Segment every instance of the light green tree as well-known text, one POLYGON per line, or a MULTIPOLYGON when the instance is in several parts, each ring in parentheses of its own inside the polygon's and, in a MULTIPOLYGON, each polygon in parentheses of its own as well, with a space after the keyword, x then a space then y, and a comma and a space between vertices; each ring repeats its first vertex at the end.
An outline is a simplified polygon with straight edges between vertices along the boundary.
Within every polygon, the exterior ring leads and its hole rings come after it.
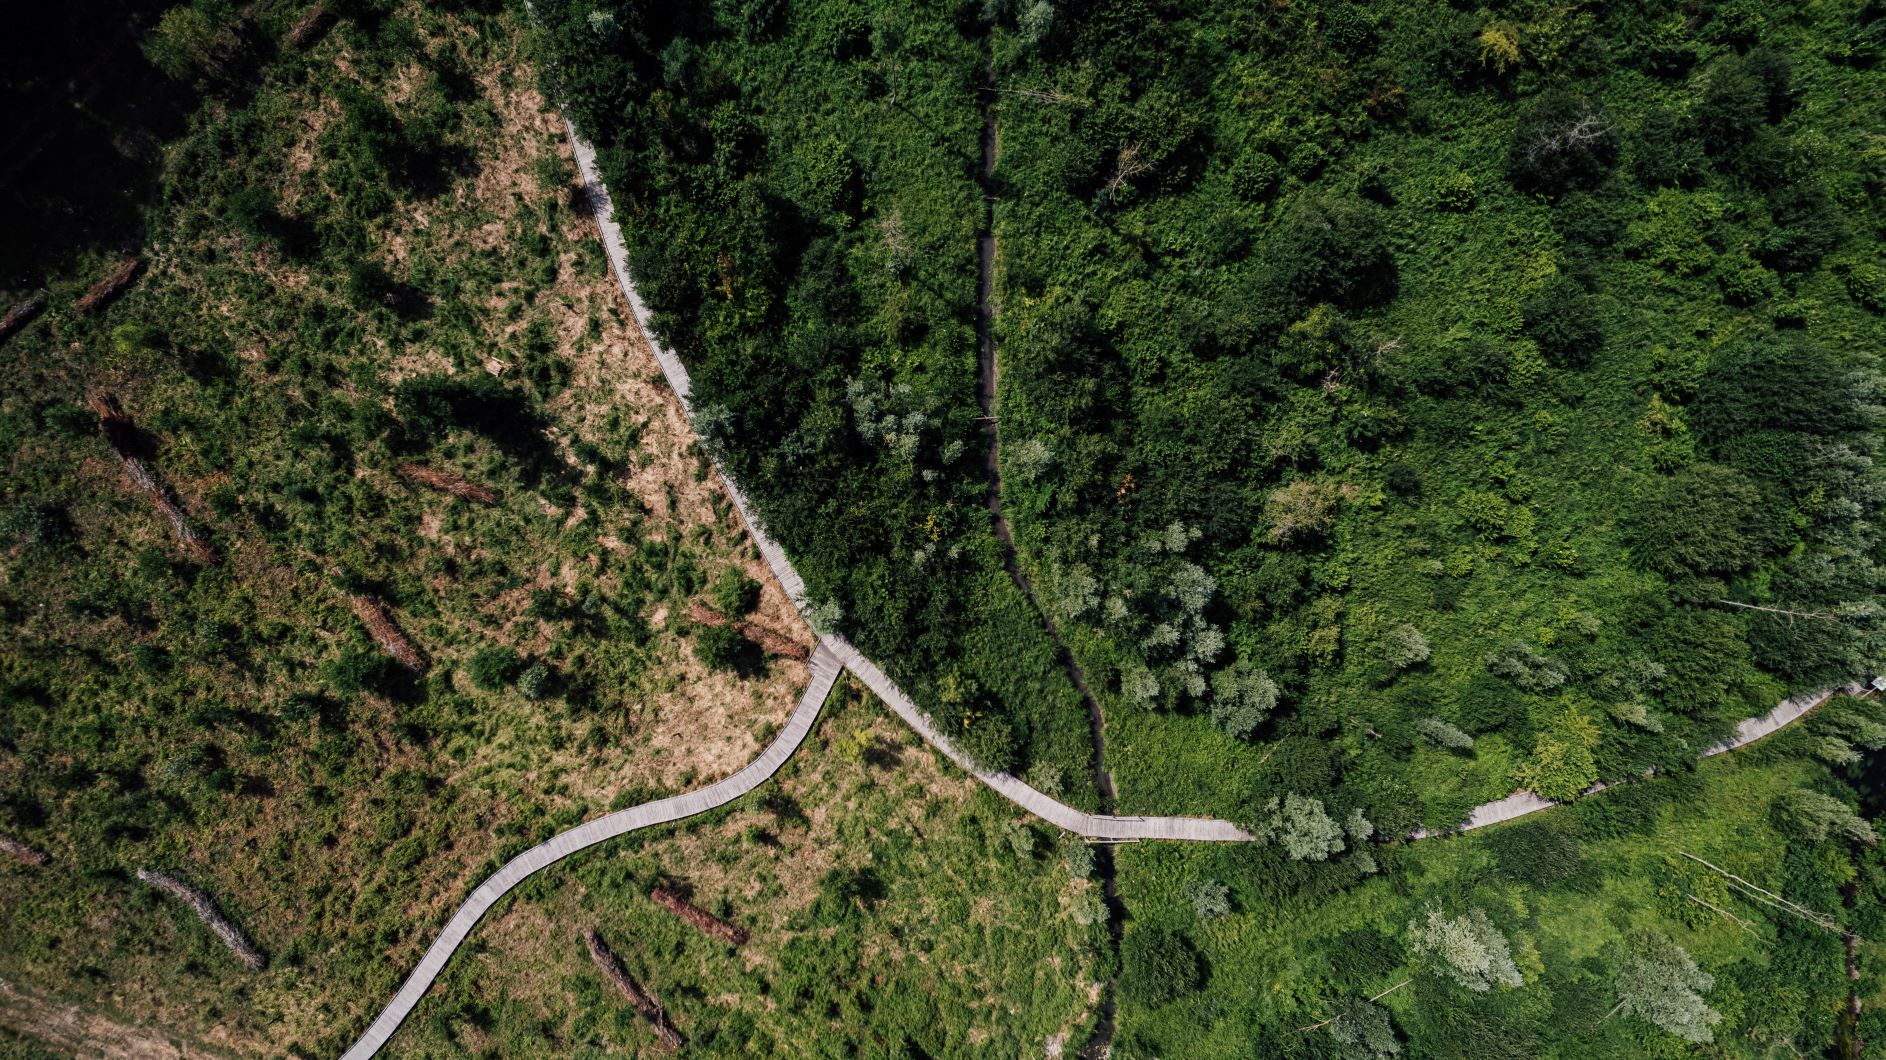
POLYGON ((1774 807, 1777 818, 1790 829, 1818 843, 1833 834, 1868 846, 1877 843, 1878 837, 1871 823, 1860 817, 1844 802, 1811 790, 1802 789, 1788 792, 1776 799, 1774 807))
POLYGON ((1414 723, 1415 731, 1438 746, 1452 750, 1470 750, 1474 742, 1473 737, 1455 726, 1441 719, 1433 717, 1423 717, 1414 723))
POLYGON ((1700 969, 1681 946, 1661 934, 1638 934, 1617 952, 1621 967, 1615 985, 1620 998, 1612 1013, 1622 1012, 1639 1017, 1668 1032, 1695 1044, 1713 1041, 1713 1026, 1722 1021, 1722 1015, 1709 1007, 1701 996, 1715 985, 1712 975, 1700 969))
POLYGON ((1508 941, 1483 910, 1475 907, 1458 917, 1449 918, 1437 903, 1427 907, 1425 920, 1411 920, 1408 927, 1411 948, 1435 972, 1474 992, 1486 992, 1496 985, 1515 987, 1523 984, 1523 979, 1511 956, 1508 941))
POLYGON ((1335 1004, 1336 1014, 1326 1023, 1326 1029, 1338 1047, 1338 1055, 1345 1060, 1378 1060, 1399 1055, 1400 1047, 1387 1011, 1380 1006, 1360 998, 1345 998, 1335 1004))
POLYGON ((1273 797, 1264 808, 1265 816, 1258 822, 1256 833, 1263 840, 1279 842, 1293 860, 1323 861, 1345 849, 1344 830, 1338 822, 1330 817, 1321 800, 1291 792, 1281 802, 1273 797))

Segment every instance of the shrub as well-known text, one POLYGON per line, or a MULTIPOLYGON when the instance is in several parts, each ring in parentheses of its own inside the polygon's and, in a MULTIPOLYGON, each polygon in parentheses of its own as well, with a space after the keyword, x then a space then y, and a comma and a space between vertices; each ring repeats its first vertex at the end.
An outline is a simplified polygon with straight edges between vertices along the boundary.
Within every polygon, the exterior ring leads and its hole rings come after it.
POLYGON ((1144 926, 1128 932, 1122 944, 1122 968, 1120 987, 1123 996, 1148 1007, 1163 1005, 1198 988, 1203 982, 1203 970, 1200 959, 1188 938, 1177 932, 1159 926, 1144 926))
POLYGON ((1815 842, 1824 841, 1831 835, 1869 846, 1877 843, 1878 837, 1872 825, 1854 812, 1846 803, 1815 791, 1802 789, 1785 793, 1774 802, 1774 812, 1777 822, 1790 831, 1815 842))
POLYGON ((488 692, 497 692, 511 683, 521 668, 522 662, 512 650, 501 647, 488 647, 477 650, 468 661, 466 667, 467 677, 475 687, 488 692))
POLYGON ((1761 500, 1759 491, 1742 475, 1730 468, 1712 464, 1697 464, 1648 485, 1638 497, 1631 524, 1634 558, 1646 568, 1668 575, 1697 574, 1729 574, 1744 569, 1760 555, 1757 516, 1761 500))
POLYGON ((397 678, 397 664, 376 650, 351 646, 337 658, 324 665, 324 674, 337 691, 347 694, 388 691, 397 678))
POLYGON ((1680 1038, 1693 1043, 1707 1043, 1713 1040, 1713 1026, 1722 1021, 1722 1015, 1709 1007, 1700 996, 1714 987, 1714 977, 1699 969, 1686 950, 1662 934, 1640 934, 1616 948, 1614 958, 1621 966, 1615 985, 1619 996, 1618 1011, 1639 1017, 1680 1038))
POLYGON ((1062 856, 1071 880, 1087 880, 1094 873, 1096 858, 1092 845, 1076 837, 1070 837, 1062 843, 1062 856))
POLYGON ((1485 844, 1500 872, 1514 881, 1535 887, 1546 888, 1579 878, 1587 870, 1579 841, 1563 828, 1542 822, 1534 821, 1514 824, 1491 830, 1485 837, 1485 844))
POLYGON ((1007 771, 1014 768, 1019 758, 1019 744, 1012 721, 1004 715, 976 716, 954 734, 954 740, 959 749, 984 770, 1007 771))
POLYGON ((516 686, 519 692, 528 700, 541 700, 553 693, 556 683, 556 674, 546 663, 538 662, 526 668, 517 678, 516 686))
POLYGON ((1550 363, 1563 367, 1580 368, 1586 366, 1602 344, 1604 336, 1592 298, 1575 282, 1561 275, 1554 277, 1525 300, 1522 310, 1525 331, 1537 344, 1550 363))
POLYGON ((696 658, 712 670, 736 670, 741 664, 748 645, 743 637, 730 626, 697 625, 693 632, 692 651, 696 658))
POLYGON ((710 589, 710 601, 715 610, 728 617, 737 618, 751 612, 758 606, 762 588, 760 583, 738 568, 728 567, 719 574, 710 589))
POLYGON ((1452 750, 1470 750, 1474 742, 1473 737, 1451 724, 1441 719, 1433 717, 1424 717, 1417 720, 1414 724, 1415 731, 1438 746, 1452 750))
POLYGON ((1694 123, 1669 107, 1657 107, 1647 114, 1633 142, 1632 169, 1639 182, 1648 188, 1693 186, 1706 172, 1706 159, 1701 143, 1693 133, 1694 123))
POLYGON ((1573 189, 1592 187, 1603 180, 1616 160, 1616 138, 1610 119, 1597 105, 1584 98, 1554 91, 1538 97, 1517 122, 1508 150, 1508 175, 1517 188, 1554 195, 1573 189))
POLYGON ((1200 920, 1212 920, 1229 914, 1231 910, 1229 890, 1225 884, 1218 880, 1206 878, 1196 881, 1187 888, 1186 894, 1200 920))

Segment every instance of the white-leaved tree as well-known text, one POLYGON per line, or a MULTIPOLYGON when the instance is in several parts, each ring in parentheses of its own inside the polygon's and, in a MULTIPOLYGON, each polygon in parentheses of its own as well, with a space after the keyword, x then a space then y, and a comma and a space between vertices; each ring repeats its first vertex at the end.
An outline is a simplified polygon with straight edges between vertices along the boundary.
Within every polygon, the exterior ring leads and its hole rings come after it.
POLYGON ((1452 750, 1470 750, 1474 743, 1473 737, 1457 727, 1441 719, 1434 717, 1424 717, 1417 720, 1414 724, 1415 731, 1438 746, 1452 750))
POLYGON ((1641 1018, 1668 1032, 1693 1043, 1707 1043, 1713 1040, 1713 1026, 1723 1020, 1721 1014, 1710 1008, 1701 996, 1714 986, 1713 976, 1699 968, 1682 946, 1661 935, 1644 934, 1633 937, 1617 954, 1621 967, 1614 985, 1620 998, 1612 1013, 1621 1012, 1641 1018))
POLYGON ((1438 904, 1427 907, 1425 919, 1411 920, 1408 927, 1411 949, 1436 973, 1471 991, 1486 992, 1496 985, 1514 987, 1523 985, 1523 978, 1512 958, 1508 941, 1483 910, 1475 907, 1458 917, 1449 918, 1438 904))
POLYGON ((1271 713, 1278 703, 1279 689, 1268 675, 1240 659, 1232 665, 1212 675, 1210 713, 1213 721, 1226 733, 1236 739, 1246 739, 1271 713))
POLYGON ((1290 792, 1282 801, 1273 798, 1265 804, 1263 817, 1259 820, 1255 832, 1261 840, 1279 842, 1291 859, 1301 861, 1323 861, 1345 849, 1344 829, 1327 811, 1319 799, 1290 792))
POLYGON ((1387 1011, 1380 1006, 1360 998, 1345 998, 1335 1003, 1336 1014, 1324 1025, 1338 1047, 1338 1055, 1345 1060, 1380 1060, 1398 1055, 1400 1047, 1387 1011))

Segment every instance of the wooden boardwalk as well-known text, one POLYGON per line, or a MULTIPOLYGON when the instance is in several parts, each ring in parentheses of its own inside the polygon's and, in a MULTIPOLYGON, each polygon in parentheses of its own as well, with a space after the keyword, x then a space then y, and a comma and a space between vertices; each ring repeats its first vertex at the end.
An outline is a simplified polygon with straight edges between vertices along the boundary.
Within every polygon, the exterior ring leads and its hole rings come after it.
MULTIPOLYGON (((841 637, 824 633, 810 660, 811 679, 783 730, 756 760, 726 779, 693 792, 624 809, 570 829, 518 855, 478 886, 449 920, 403 985, 345 1056, 346 1060, 369 1060, 383 1047, 439 976, 454 953, 490 908, 526 878, 574 853, 638 829, 682 820, 731 803, 771 778, 806 738, 840 673, 849 670, 923 738, 962 769, 1025 810, 1071 833, 1102 841, 1165 840, 1219 842, 1251 842, 1256 837, 1232 822, 1210 818, 1114 816, 1083 812, 1041 793, 1010 774, 984 770, 971 761, 876 664, 841 637)), ((591 148, 566 121, 574 154, 591 201, 612 270, 683 412, 692 420, 691 383, 684 364, 654 336, 648 311, 629 276, 625 245, 591 148)), ((754 514, 745 496, 716 464, 716 473, 772 573, 801 612, 807 607, 804 582, 754 514)), ((1834 694, 1825 692, 1784 701, 1768 714, 1740 723, 1735 737, 1703 752, 1707 756, 1735 749, 1791 723, 1834 694)), ((1557 805, 1530 792, 1523 791, 1477 808, 1461 828, 1413 835, 1414 839, 1487 826, 1557 805)), ((1858 681, 1845 691, 1858 692, 1858 681)))
POLYGON ((363 1035, 344 1056, 349 1060, 366 1060, 381 1049, 435 981, 457 949, 490 908, 525 879, 576 852, 639 829, 686 819, 719 807, 744 796, 772 777, 808 735, 842 669, 838 656, 823 642, 815 649, 810 662, 811 679, 784 728, 758 758, 728 778, 698 790, 614 812, 568 830, 518 855, 478 886, 453 915, 408 978, 363 1035))

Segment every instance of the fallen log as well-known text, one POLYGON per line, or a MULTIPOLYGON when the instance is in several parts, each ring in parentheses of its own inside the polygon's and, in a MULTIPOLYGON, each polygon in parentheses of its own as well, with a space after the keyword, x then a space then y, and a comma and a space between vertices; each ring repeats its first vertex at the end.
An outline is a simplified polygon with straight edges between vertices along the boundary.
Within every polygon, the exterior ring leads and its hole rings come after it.
POLYGON ((287 46, 299 50, 309 48, 323 37, 335 20, 324 4, 317 2, 290 30, 284 39, 287 46))
POLYGON ((266 958, 253 946, 240 929, 223 916, 209 897, 201 891, 170 874, 140 867, 135 874, 141 881, 165 891, 189 906, 246 967, 260 971, 266 966, 266 958))
POLYGON ((143 262, 141 258, 133 256, 124 260, 111 272, 94 284, 73 306, 77 313, 88 313, 107 304, 131 286, 143 269, 143 262))
POLYGON ((680 893, 664 887, 656 887, 650 894, 651 899, 703 933, 735 946, 744 945, 750 938, 749 932, 745 929, 716 917, 686 900, 680 893))
POLYGON ((168 521, 180 545, 196 560, 207 565, 220 563, 221 556, 203 533, 192 523, 175 498, 138 452, 139 444, 137 433, 113 395, 105 392, 93 392, 87 400, 99 418, 101 431, 120 462, 129 481, 146 495, 153 505, 168 521))
POLYGON ((20 303, 7 312, 4 317, 0 317, 0 341, 6 340, 40 314, 45 306, 44 298, 35 296, 20 303))
POLYGON ((803 661, 807 660, 810 654, 807 648, 783 634, 759 623, 748 620, 731 621, 719 613, 698 602, 689 604, 688 617, 697 624, 719 627, 730 625, 738 633, 763 651, 773 655, 803 661))
POLYGON ((373 597, 363 594, 353 594, 349 599, 354 612, 366 628, 377 646, 400 665, 415 672, 424 672, 425 664, 422 655, 395 623, 383 604, 373 597))
POLYGON ((5 854, 24 864, 34 866, 45 866, 50 860, 49 854, 6 836, 0 836, 0 852, 5 854))
POLYGON ((652 1023, 659 1043, 665 1051, 678 1051, 684 1042, 666 1019, 665 1013, 659 1002, 627 973, 616 956, 594 930, 585 930, 583 937, 591 958, 605 977, 624 995, 633 1009, 652 1023))
POLYGON ((395 469, 399 476, 422 486, 460 498, 488 504, 497 502, 498 496, 492 490, 467 480, 453 473, 413 463, 405 463, 395 469))

